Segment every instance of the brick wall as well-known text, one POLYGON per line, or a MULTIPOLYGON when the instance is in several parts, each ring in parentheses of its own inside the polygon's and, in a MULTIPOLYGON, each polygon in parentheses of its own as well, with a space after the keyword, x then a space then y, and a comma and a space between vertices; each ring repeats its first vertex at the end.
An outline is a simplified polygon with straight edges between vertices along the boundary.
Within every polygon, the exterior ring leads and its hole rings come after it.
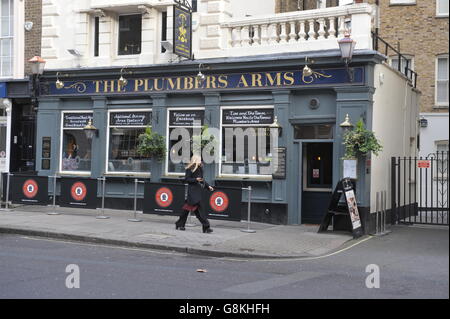
POLYGON ((25 0, 25 21, 29 21, 33 22, 33 27, 31 31, 25 31, 25 51, 24 56, 25 74, 30 74, 30 67, 28 61, 31 58, 36 55, 41 56, 41 45, 42 23, 42 0, 25 0))
MULTIPOLYGON (((380 5, 381 21, 379 35, 396 48, 399 41, 400 45, 400 50, 402 54, 412 55, 414 58, 414 68, 418 75, 417 88, 422 92, 421 103, 421 112, 442 111, 448 112, 448 109, 444 110, 437 110, 434 108, 435 100, 435 71, 436 55, 448 53, 449 37, 449 18, 436 18, 436 0, 416 0, 416 5, 390 5, 388 0, 379 1, 380 5)), ((375 0, 368 1, 374 4, 375 0)), ((383 52, 384 48, 378 48, 383 52)))

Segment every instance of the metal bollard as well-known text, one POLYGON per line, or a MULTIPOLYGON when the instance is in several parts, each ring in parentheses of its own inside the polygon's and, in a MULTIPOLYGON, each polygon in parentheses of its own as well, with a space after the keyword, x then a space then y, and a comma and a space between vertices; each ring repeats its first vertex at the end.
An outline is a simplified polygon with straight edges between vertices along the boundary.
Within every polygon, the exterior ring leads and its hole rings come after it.
POLYGON ((104 211, 105 193, 105 189, 106 177, 102 176, 104 177, 100 178, 97 179, 102 181, 102 200, 101 215, 96 216, 96 219, 107 219, 111 218, 109 216, 105 216, 104 211))
POLYGON ((8 171, 7 176, 7 180, 6 193, 5 204, 5 208, 0 208, 0 210, 6 212, 11 211, 11 209, 9 209, 9 195, 10 181, 10 177, 11 175, 8 171))
POLYGON ((243 190, 248 190, 248 214, 247 225, 247 229, 241 229, 242 232, 250 233, 254 233, 257 231, 250 229, 250 225, 251 219, 250 220, 251 210, 251 197, 252 189, 250 185, 247 189, 243 188, 243 190))
POLYGON ((379 235, 379 192, 377 192, 376 195, 376 208, 375 206, 376 214, 376 234, 374 235, 379 235))
POLYGON ((137 205, 137 191, 138 179, 135 179, 135 183, 134 200, 134 218, 128 219, 128 221, 133 222, 140 222, 143 220, 137 219, 136 215, 137 205))
POLYGON ((49 177, 54 179, 53 188, 53 203, 52 208, 53 206, 53 211, 46 214, 49 215, 60 215, 60 213, 58 212, 56 212, 56 180, 58 176, 53 176, 49 177))

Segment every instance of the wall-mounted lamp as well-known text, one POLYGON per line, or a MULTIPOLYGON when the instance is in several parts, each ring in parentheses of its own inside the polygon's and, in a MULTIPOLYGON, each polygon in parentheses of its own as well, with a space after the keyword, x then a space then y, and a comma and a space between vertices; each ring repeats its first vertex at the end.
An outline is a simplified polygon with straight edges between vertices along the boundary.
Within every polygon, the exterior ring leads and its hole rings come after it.
POLYGON ((121 88, 125 87, 128 83, 128 80, 122 75, 127 74, 132 74, 132 72, 130 71, 126 72, 124 71, 125 67, 120 70, 120 77, 118 81, 118 83, 121 88))
POLYGON ((350 82, 353 82, 354 75, 353 74, 353 69, 349 69, 349 64, 352 58, 354 49, 357 42, 350 38, 350 34, 346 31, 344 38, 338 40, 339 47, 341 52, 341 56, 345 63, 347 72, 349 79, 350 82))
MULTIPOLYGON (((305 57, 305 65, 303 69, 303 76, 307 77, 312 75, 313 73, 312 69, 308 66, 308 57, 305 57)), ((312 60, 309 61, 312 63, 314 63, 314 61, 312 60)))
POLYGON ((60 89, 64 88, 64 82, 59 79, 60 73, 61 72, 57 72, 56 75, 57 81, 56 79, 55 85, 57 89, 60 89))
POLYGON ((346 114, 344 122, 343 121, 340 125, 341 128, 345 130, 349 130, 353 128, 354 125, 351 123, 350 119, 349 114, 346 114))
POLYGON ((282 126, 279 124, 277 116, 274 116, 274 122, 269 126, 270 130, 275 129, 278 131, 278 136, 281 137, 282 133, 282 126))
MULTIPOLYGON (((203 82, 206 78, 205 76, 201 71, 201 69, 203 65, 201 62, 199 65, 199 71, 197 75, 196 74, 196 78, 199 82, 203 82)), ((208 67, 204 67, 207 69, 208 69, 208 67)))
POLYGON ((98 137, 98 129, 92 124, 92 120, 90 119, 89 118, 88 124, 84 127, 83 128, 84 133, 85 132, 86 137, 89 141, 93 141, 92 140, 94 136, 98 137))
POLYGON ((425 128, 428 127, 428 120, 425 118, 421 118, 419 121, 419 123, 421 128, 425 128))

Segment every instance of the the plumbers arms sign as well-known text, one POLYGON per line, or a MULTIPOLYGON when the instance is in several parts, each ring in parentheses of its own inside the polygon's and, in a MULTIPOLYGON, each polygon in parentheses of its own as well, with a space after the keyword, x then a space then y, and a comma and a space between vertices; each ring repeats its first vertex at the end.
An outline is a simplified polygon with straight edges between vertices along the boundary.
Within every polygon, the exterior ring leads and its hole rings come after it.
POLYGON ((194 75, 190 76, 158 77, 148 77, 128 79, 127 85, 120 85, 118 79, 108 79, 65 81, 64 87, 58 89, 54 82, 49 83, 49 88, 48 92, 42 92, 42 95, 82 95, 125 94, 130 93, 130 94, 154 92, 200 91, 211 90, 234 90, 257 89, 286 88, 292 88, 308 86, 327 86, 351 84, 363 84, 364 80, 364 71, 363 67, 354 67, 354 80, 350 84, 348 73, 345 68, 327 69, 322 69, 314 70, 312 75, 308 76, 304 75, 301 70, 285 71, 221 74, 212 74, 206 75, 204 80, 200 80, 194 75))

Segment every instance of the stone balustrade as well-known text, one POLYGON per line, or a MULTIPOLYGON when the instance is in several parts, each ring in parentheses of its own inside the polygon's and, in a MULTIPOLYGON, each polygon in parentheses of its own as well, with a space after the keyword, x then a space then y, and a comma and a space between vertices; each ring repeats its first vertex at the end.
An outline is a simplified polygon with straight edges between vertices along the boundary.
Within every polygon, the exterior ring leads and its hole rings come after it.
POLYGON ((204 57, 216 55, 231 56, 237 56, 291 52, 300 52, 338 49, 337 39, 342 38, 346 30, 350 31, 352 38, 357 41, 356 49, 372 49, 372 42, 371 33, 373 24, 374 8, 368 4, 358 4, 354 5, 313 10, 293 12, 236 19, 231 18, 220 24, 222 36, 226 38, 221 41, 223 53, 205 48, 200 48, 200 55, 204 57))

